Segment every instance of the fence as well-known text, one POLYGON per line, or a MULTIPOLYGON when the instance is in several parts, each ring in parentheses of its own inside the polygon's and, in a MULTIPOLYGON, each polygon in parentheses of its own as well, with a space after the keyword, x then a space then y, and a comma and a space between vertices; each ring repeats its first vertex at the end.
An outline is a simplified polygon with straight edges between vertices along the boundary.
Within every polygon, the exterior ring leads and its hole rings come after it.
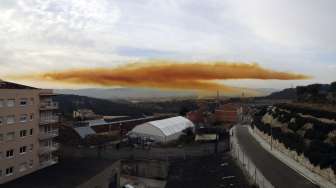
POLYGON ((247 173, 249 178, 250 178, 250 182, 256 185, 261 188, 274 188, 274 186, 265 178, 261 172, 256 166, 251 159, 247 156, 242 147, 240 147, 235 136, 233 136, 231 140, 231 155, 236 159, 237 159, 239 166, 247 173))

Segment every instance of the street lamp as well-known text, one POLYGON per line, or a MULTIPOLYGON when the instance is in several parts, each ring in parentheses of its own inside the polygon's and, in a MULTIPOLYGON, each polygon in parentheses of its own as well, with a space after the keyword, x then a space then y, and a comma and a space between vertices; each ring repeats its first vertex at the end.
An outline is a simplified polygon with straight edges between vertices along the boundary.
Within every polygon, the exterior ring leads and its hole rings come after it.
POLYGON ((270 125, 271 133, 271 151, 272 149, 273 136, 272 125, 270 125))

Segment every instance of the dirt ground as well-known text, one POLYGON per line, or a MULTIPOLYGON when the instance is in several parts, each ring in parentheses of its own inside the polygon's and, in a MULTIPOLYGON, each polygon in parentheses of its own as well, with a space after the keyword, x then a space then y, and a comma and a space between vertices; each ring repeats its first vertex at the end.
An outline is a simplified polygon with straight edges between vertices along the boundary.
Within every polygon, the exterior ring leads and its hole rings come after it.
POLYGON ((239 188, 245 188, 250 187, 243 173, 228 153, 223 153, 225 154, 221 154, 203 157, 195 157, 189 158, 185 160, 179 160, 171 161, 170 166, 167 188, 218 188, 222 187, 239 188))

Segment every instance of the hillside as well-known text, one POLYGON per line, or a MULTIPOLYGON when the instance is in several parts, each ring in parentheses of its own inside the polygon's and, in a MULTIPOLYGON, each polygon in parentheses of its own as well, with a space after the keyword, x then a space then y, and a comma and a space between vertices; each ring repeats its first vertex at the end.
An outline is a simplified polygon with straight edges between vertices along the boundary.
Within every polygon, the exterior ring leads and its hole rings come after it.
POLYGON ((61 113, 68 117, 71 116, 73 111, 82 108, 92 109, 95 113, 102 115, 119 115, 138 116, 144 114, 148 115, 152 114, 151 112, 147 111, 129 103, 125 103, 121 102, 120 103, 114 102, 107 100, 88 97, 84 96, 70 95, 59 95, 55 97, 55 102, 56 100, 59 104, 59 109, 61 113))
POLYGON ((336 104, 336 82, 332 82, 331 84, 313 84, 306 86, 301 86, 297 87, 297 100, 301 102, 320 103, 324 103, 329 104, 331 103, 336 104))
POLYGON ((112 101, 104 99, 99 99, 90 97, 74 95, 59 95, 54 98, 59 104, 59 110, 65 117, 70 118, 72 117, 72 112, 77 109, 82 108, 92 109, 96 114, 113 116, 124 115, 137 117, 145 115, 151 115, 155 113, 181 113, 181 111, 187 111, 192 110, 197 108, 196 101, 192 100, 173 100, 161 102, 148 102, 136 103, 136 104, 121 100, 112 101))
POLYGON ((56 93, 72 95, 76 95, 92 97, 106 99, 118 100, 121 99, 127 100, 148 99, 172 98, 193 98, 197 96, 197 94, 193 92, 179 91, 172 91, 155 89, 135 88, 116 88, 106 89, 94 88, 91 88, 87 89, 63 89, 55 90, 56 93))
POLYGON ((295 151, 298 157, 303 156, 303 160, 307 160, 315 167, 322 170, 332 169, 336 173, 336 113, 317 109, 302 107, 291 104, 280 104, 269 107, 260 109, 258 113, 257 112, 254 118, 253 125, 261 131, 277 140, 285 146, 289 151, 295 151))
POLYGON ((280 91, 274 92, 264 97, 257 97, 257 99, 283 100, 281 99, 288 100, 301 102, 316 103, 326 103, 324 104, 336 103, 336 82, 333 82, 329 84, 312 84, 305 86, 299 86, 295 88, 287 88, 280 91))
POLYGON ((271 99, 280 99, 295 100, 297 97, 296 89, 294 88, 288 88, 283 90, 275 92, 274 92, 269 95, 266 97, 264 98, 271 99))

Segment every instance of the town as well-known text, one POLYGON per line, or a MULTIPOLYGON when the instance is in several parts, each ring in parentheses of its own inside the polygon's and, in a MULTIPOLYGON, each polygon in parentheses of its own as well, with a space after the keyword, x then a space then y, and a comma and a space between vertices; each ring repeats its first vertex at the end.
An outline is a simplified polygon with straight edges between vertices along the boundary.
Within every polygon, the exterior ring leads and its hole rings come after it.
POLYGON ((295 165, 306 168, 332 186, 335 182, 333 153, 329 153, 335 141, 334 112, 325 105, 323 111, 316 111, 312 106, 310 110, 301 107, 313 100, 335 103, 335 82, 329 86, 315 85, 295 88, 296 92, 286 90, 263 97, 257 98, 239 97, 233 98, 221 97, 219 91, 213 98, 193 99, 182 99, 178 102, 183 104, 178 111, 155 113, 150 115, 110 114, 99 114, 72 98, 74 109, 71 114, 66 114, 62 100, 67 97, 81 97, 55 93, 51 90, 35 88, 1 80, 0 85, 0 100, 1 140, 7 144, 1 146, 4 156, 1 165, 2 176, 0 180, 4 187, 13 188, 26 186, 31 187, 104 187, 108 188, 119 187, 204 187, 208 185, 224 187, 313 187, 318 186, 319 181, 312 183, 296 173, 295 165), (272 154, 273 150, 283 153, 284 157, 297 161, 292 170, 277 159, 277 154, 272 154), (270 176, 273 167, 288 174, 289 182, 270 176), (314 88, 320 88, 326 97, 314 98, 314 88), (313 149, 314 144, 321 144, 320 150, 313 149), (328 140, 324 144, 315 139, 322 138, 328 140), (287 97, 288 93, 296 95, 295 99, 287 97), (262 163, 270 163, 265 170, 262 163), (182 102, 185 100, 192 101, 193 104, 182 102), (274 157, 268 157, 268 149, 274 157), (329 126, 328 130, 322 126, 329 126), (311 140, 308 146, 307 139, 311 140), (317 159, 318 154, 322 159, 317 159))

